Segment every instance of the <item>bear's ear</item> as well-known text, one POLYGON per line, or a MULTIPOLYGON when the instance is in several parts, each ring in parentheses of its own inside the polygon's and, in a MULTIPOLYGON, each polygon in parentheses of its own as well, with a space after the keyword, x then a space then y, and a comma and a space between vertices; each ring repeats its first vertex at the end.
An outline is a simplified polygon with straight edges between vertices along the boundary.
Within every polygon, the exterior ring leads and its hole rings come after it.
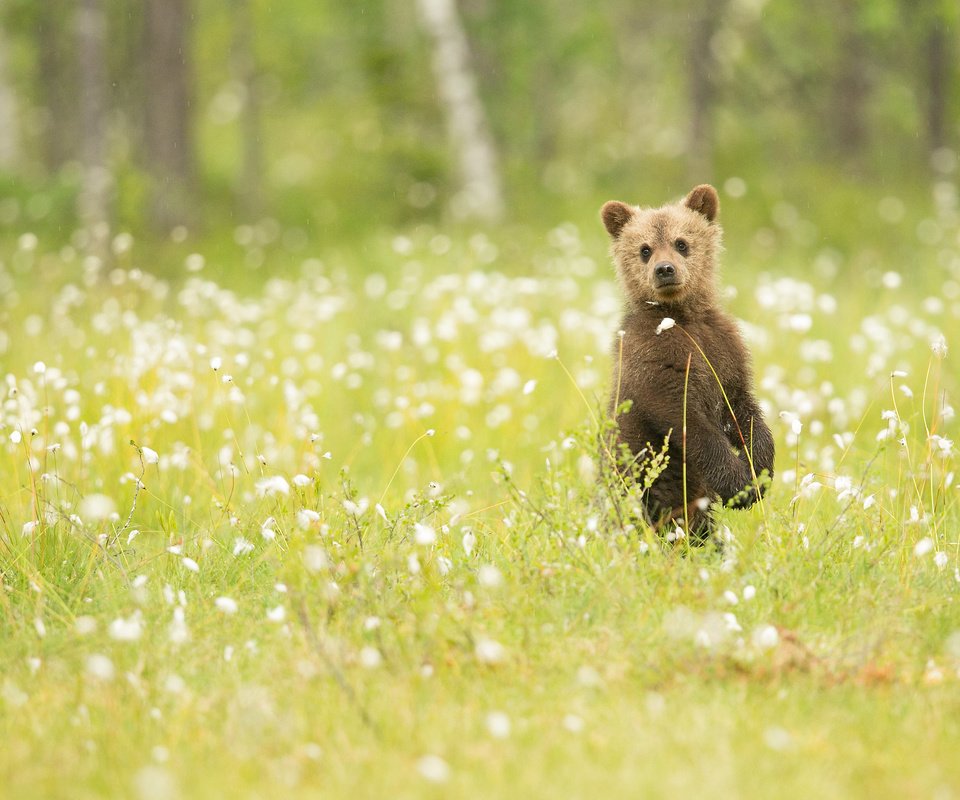
POLYGON ((694 188, 687 196, 684 201, 684 205, 694 211, 703 215, 709 222, 713 222, 716 218, 719 210, 719 199, 717 191, 713 186, 706 184, 702 184, 694 188))
POLYGON ((623 228, 630 220, 633 216, 634 210, 626 204, 618 201, 609 201, 602 206, 601 213, 601 217, 604 225, 610 237, 614 240, 618 238, 623 228))

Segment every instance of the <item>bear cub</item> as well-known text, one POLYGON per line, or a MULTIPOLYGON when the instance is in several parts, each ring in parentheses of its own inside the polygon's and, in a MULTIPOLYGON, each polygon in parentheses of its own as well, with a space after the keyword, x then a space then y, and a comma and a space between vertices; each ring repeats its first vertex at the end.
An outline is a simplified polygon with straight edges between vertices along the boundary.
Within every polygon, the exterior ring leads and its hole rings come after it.
POLYGON ((600 214, 611 241, 611 254, 627 301, 621 331, 613 346, 613 375, 609 411, 612 417, 626 400, 630 409, 616 417, 619 445, 626 445, 634 461, 642 463, 666 447, 667 464, 644 495, 645 513, 651 525, 682 525, 688 520, 692 541, 703 541, 713 529, 709 505, 716 502, 743 509, 758 501, 773 475, 774 441, 755 398, 749 354, 733 319, 717 305, 716 274, 722 234, 718 221, 719 197, 711 185, 698 185, 680 202, 653 209, 636 207, 614 201, 605 203, 600 214), (686 437, 683 441, 684 395, 686 399, 686 437))

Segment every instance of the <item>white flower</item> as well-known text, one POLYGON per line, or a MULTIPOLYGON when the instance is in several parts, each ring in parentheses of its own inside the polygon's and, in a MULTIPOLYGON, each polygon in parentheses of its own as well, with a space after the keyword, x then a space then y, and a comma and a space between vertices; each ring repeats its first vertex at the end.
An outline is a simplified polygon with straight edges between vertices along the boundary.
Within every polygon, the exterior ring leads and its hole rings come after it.
POLYGON ((265 540, 270 541, 274 540, 276 537, 276 532, 273 527, 276 523, 275 518, 271 516, 261 524, 261 535, 265 540))
POLYGON ((25 537, 31 536, 39 524, 38 521, 29 521, 22 526, 21 533, 22 536, 25 537))
POLYGON ((487 638, 481 638, 477 640, 475 647, 475 654, 478 661, 487 664, 494 664, 502 662, 504 660, 506 653, 504 646, 495 640, 487 638))
POLYGON ((836 476, 834 480, 834 487, 837 493, 837 497, 838 501, 842 501, 848 497, 856 493, 853 487, 853 480, 848 476, 836 476))
POLYGON ((442 783, 448 781, 450 774, 450 769, 446 762, 440 757, 435 755, 424 755, 417 763, 418 770, 422 777, 431 782, 436 783, 442 783))
POLYGON ((13 430, 9 435, 9 439, 11 443, 16 444, 21 443, 22 439, 22 433, 18 430, 13 430))
POLYGON ((185 621, 185 613, 183 607, 175 607, 173 614, 173 620, 170 625, 168 631, 168 635, 171 642, 175 644, 181 644, 189 640, 190 636, 189 630, 185 621))
POLYGON ((872 494, 864 498, 862 505, 864 510, 867 510, 873 506, 876 502, 876 497, 872 494))
POLYGON ((789 749, 792 745, 793 739, 788 730, 778 726, 771 726, 764 731, 764 742, 769 749, 776 751, 783 751, 789 749))
POLYGON ((949 559, 947 553, 942 551, 938 551, 934 557, 934 563, 940 570, 947 566, 949 559))
POLYGON ((99 680, 108 681, 113 679, 115 672, 113 663, 107 656, 99 654, 93 654, 88 657, 86 661, 86 669, 88 674, 92 677, 99 680))
POLYGON ((480 567, 478 571, 478 581, 480 585, 489 588, 497 588, 501 586, 503 582, 503 577, 501 572, 496 566, 487 564, 480 567))
POLYGON ((259 480, 256 484, 256 489, 257 495, 261 497, 279 495, 288 495, 290 491, 290 487, 286 479, 281 476, 277 475, 259 480))
POLYGON ((724 612, 722 616, 725 624, 725 629, 728 631, 738 633, 742 632, 742 628, 734 614, 730 612, 724 612))
POLYGON ((522 391, 524 395, 530 395, 535 389, 537 384, 536 380, 531 379, 526 382, 523 387, 522 391))
POLYGON ((246 539, 242 535, 235 538, 233 550, 233 556, 240 556, 252 552, 255 548, 254 544, 246 539))
POLYGON ((419 545, 430 545, 436 543, 436 532, 432 527, 420 524, 421 523, 414 523, 414 536, 415 542, 419 545))
POLYGON ((197 562, 191 558, 187 557, 183 557, 181 561, 182 565, 188 570, 195 573, 199 573, 200 569, 197 562))
POLYGON ((779 635, 777 629, 773 626, 768 624, 766 625, 761 625, 754 629, 752 636, 754 645, 763 650, 769 650, 775 648, 779 642, 779 635))
POLYGON ((268 620, 270 621, 279 623, 284 621, 286 617, 286 609, 282 604, 268 610, 266 615, 268 620))
POLYGON ((589 665, 583 665, 577 669, 577 681, 579 685, 593 688, 602 686, 603 681, 598 671, 593 667, 589 665))
POLYGON ((116 619, 109 625, 108 634, 112 639, 119 641, 130 642, 139 640, 142 634, 142 624, 138 616, 134 615, 129 618, 120 618, 116 619))
POLYGON ((210 366, 213 371, 217 371, 221 368, 222 364, 222 358, 218 356, 210 359, 210 366))
POLYGON ((739 601, 738 597, 732 590, 727 590, 723 592, 723 596, 726 602, 731 605, 737 605, 739 601))
POLYGON ((511 722, 509 716, 505 713, 501 711, 493 711, 487 714, 486 721, 487 728, 491 736, 498 739, 505 739, 510 735, 511 729, 511 722))
POLYGON ((330 561, 324 548, 318 545, 308 545, 304 550, 304 564, 307 570, 311 572, 320 572, 330 566, 330 561))
POLYGON ((146 464, 157 464, 159 460, 159 456, 157 452, 151 448, 143 445, 140 449, 142 454, 143 459, 146 464))
POLYGON ((313 524, 319 522, 320 518, 319 513, 311 509, 300 509, 296 515, 298 526, 304 529, 308 528, 313 524))
POLYGON ((742 595, 744 601, 748 601, 753 599, 756 594, 756 588, 752 585, 748 585, 743 588, 742 595))
POLYGON ((381 665, 382 661, 382 656, 380 652, 377 648, 370 646, 365 646, 360 650, 359 658, 360 664, 367 669, 373 669, 381 665))
POLYGON ((580 733, 584 727, 584 722, 582 718, 575 714, 566 714, 563 719, 563 725, 566 730, 572 733, 580 733))
POLYGON ((786 423, 790 425, 791 431, 794 435, 799 435, 802 430, 802 424, 797 413, 786 411, 781 411, 779 415, 786 423))
POLYGON ((931 445, 932 443, 940 456, 945 457, 951 454, 953 446, 953 441, 939 435, 934 434, 930 437, 931 445))
POLYGON ((659 324, 656 329, 655 332, 656 335, 660 335, 664 331, 668 330, 674 327, 676 323, 674 319, 669 317, 665 317, 659 324))
POLYGON ((293 485, 299 488, 304 488, 308 486, 312 483, 312 479, 308 476, 302 473, 294 476, 292 480, 293 485))
POLYGON ((476 536, 471 530, 467 529, 463 534, 462 539, 462 545, 465 552, 468 557, 472 556, 476 543, 476 536))
POLYGON ((97 622, 94 617, 85 615, 76 618, 74 622, 74 631, 81 636, 93 633, 97 628, 97 622))
POLYGON ((216 608, 226 614, 231 615, 237 612, 238 608, 238 604, 231 598, 222 596, 217 598, 215 601, 216 608))
POLYGON ((363 515, 369 506, 369 502, 368 498, 364 497, 356 501, 345 499, 343 502, 343 506, 347 513, 355 517, 363 515))
POLYGON ((95 521, 105 520, 116 512, 116 506, 112 498, 106 495, 98 493, 94 493, 86 496, 81 501, 78 508, 78 513, 82 519, 86 520, 95 521))
POLYGON ((931 552, 934 548, 934 543, 932 538, 928 537, 924 537, 917 542, 914 549, 914 556, 921 557, 931 552))
POLYGON ((930 346, 933 353, 939 358, 944 358, 947 353, 947 343, 945 337, 941 334, 931 342, 930 346))

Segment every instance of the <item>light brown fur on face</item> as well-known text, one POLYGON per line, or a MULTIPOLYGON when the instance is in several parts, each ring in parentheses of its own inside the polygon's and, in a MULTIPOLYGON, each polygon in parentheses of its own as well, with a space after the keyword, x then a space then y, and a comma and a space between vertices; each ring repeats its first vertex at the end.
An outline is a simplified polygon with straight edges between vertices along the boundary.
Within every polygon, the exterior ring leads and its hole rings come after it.
POLYGON ((655 209, 632 207, 617 201, 607 202, 600 213, 611 239, 611 255, 617 267, 618 276, 630 305, 635 308, 649 302, 667 306, 682 304, 687 308, 712 306, 715 301, 715 262, 721 247, 721 228, 714 222, 720 205, 715 189, 704 184, 695 188, 681 203, 669 204, 655 209), (667 267, 672 267, 673 275, 662 274, 667 267), (657 275, 657 266, 661 266, 661 276, 657 275))

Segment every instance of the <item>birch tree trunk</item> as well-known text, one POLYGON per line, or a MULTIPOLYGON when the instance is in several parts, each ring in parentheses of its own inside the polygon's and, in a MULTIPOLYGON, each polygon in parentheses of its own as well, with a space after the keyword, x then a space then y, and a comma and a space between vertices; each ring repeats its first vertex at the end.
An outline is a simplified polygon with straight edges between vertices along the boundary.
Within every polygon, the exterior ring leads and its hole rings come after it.
POLYGON ((6 63, 7 45, 4 31, 0 27, 0 170, 12 171, 16 168, 19 154, 19 123, 16 96, 12 87, 9 82, 6 63))
POLYGON ((477 88, 477 84, 471 68, 468 42, 457 11, 456 0, 416 0, 421 20, 433 48, 433 70, 439 96, 446 115, 449 135, 456 155, 460 184, 460 188, 452 204, 453 213, 459 218, 475 218, 491 222, 501 219, 504 208, 497 154, 477 88))
POLYGON ((107 254, 106 242, 109 235, 109 209, 112 178, 107 166, 107 110, 106 19, 101 0, 79 0, 75 18, 77 38, 78 72, 80 91, 79 115, 80 127, 80 154, 83 167, 83 178, 78 200, 78 216, 88 235, 90 252, 103 258, 107 254))

